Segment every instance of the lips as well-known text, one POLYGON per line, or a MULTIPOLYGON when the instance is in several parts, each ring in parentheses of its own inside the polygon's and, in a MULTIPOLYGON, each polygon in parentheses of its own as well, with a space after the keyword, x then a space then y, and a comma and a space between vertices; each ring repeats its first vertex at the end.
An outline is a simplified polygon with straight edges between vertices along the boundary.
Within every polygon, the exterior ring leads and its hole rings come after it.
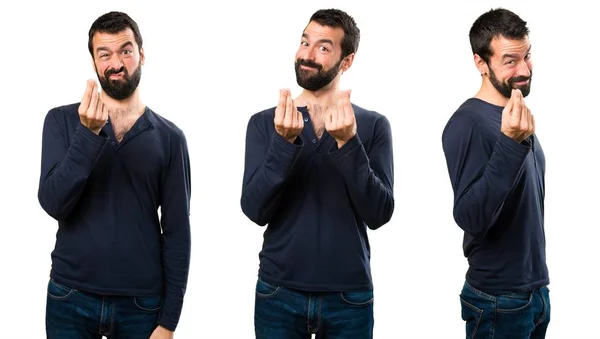
POLYGON ((317 67, 313 67, 304 65, 300 65, 300 68, 306 70, 318 70, 318 68, 317 67))

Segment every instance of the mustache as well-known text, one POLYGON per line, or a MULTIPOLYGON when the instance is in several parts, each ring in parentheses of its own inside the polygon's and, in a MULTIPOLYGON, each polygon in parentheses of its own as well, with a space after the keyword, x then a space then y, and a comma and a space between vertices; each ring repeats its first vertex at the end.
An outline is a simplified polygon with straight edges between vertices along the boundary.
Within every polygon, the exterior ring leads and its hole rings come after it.
POLYGON ((303 59, 298 59, 297 61, 297 65, 300 66, 300 65, 310 67, 315 68, 320 71, 324 68, 323 67, 322 65, 315 62, 303 59))
POLYGON ((521 82, 526 81, 531 79, 531 76, 527 77, 523 76, 518 76, 520 77, 515 77, 510 79, 509 82, 511 84, 518 82, 521 82))
POLYGON ((126 72, 124 66, 121 67, 121 68, 117 70, 118 69, 109 69, 105 71, 105 77, 108 77, 114 74, 118 74, 118 73, 122 72, 126 74, 126 72))

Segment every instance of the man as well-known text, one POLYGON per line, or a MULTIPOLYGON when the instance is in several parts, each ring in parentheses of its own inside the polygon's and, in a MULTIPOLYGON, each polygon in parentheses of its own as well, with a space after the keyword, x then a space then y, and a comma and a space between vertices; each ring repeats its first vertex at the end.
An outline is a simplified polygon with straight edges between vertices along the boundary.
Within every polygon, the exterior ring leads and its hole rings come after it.
POLYGON ((95 81, 89 80, 81 102, 52 109, 46 116, 44 124, 41 175, 38 198, 41 205, 48 214, 59 222, 55 248, 52 254, 51 280, 48 285, 46 324, 48 338, 136 338, 153 339, 172 338, 179 319, 188 277, 190 254, 190 168, 186 138, 178 127, 153 111, 141 101, 138 86, 145 57, 138 24, 125 13, 111 12, 98 18, 90 27, 88 46, 102 90, 99 94, 95 81), (160 219, 157 209, 161 207, 160 219))
POLYGON ((289 90, 280 90, 278 106, 255 114, 250 118, 247 130, 245 164, 241 207, 246 216, 260 226, 267 225, 260 260, 259 276, 256 287, 255 316, 256 338, 308 338, 314 333, 320 338, 372 338, 373 324, 373 287, 370 269, 370 249, 366 227, 374 230, 389 222, 394 210, 392 136, 389 122, 384 116, 350 103, 350 91, 339 91, 340 76, 351 67, 359 42, 360 33, 353 18, 343 11, 328 9, 314 12, 302 34, 295 64, 297 83, 305 90, 293 101, 289 90))
POLYGON ((545 160, 541 145, 535 134, 535 120, 524 99, 529 94, 532 76, 531 46, 526 22, 512 12, 504 9, 494 9, 483 14, 474 23, 470 31, 470 40, 476 66, 482 77, 481 89, 474 97, 466 100, 450 118, 443 132, 442 141, 449 174, 454 193, 454 220, 465 231, 463 247, 469 266, 461 296, 462 317, 466 324, 467 338, 544 338, 550 320, 549 279, 545 253, 544 214, 544 190, 545 160))

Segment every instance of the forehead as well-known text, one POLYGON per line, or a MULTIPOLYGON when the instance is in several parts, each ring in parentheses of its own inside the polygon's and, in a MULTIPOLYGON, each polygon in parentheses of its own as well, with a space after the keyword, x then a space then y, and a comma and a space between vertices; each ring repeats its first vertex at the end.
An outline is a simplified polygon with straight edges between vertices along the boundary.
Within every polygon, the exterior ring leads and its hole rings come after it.
POLYGON ((303 36, 310 40, 328 40, 332 41, 334 45, 340 46, 344 36, 344 32, 342 28, 335 28, 327 26, 324 26, 312 20, 306 27, 303 32, 303 36))
POLYGON ((126 28, 126 29, 117 33, 96 32, 93 37, 92 42, 94 49, 101 48, 117 48, 125 43, 130 42, 137 47, 134 34, 130 28, 126 28))
POLYGON ((524 55, 528 53, 531 47, 529 39, 526 35, 523 39, 510 39, 503 36, 497 36, 492 39, 490 44, 491 50, 493 56, 501 58, 508 54, 524 55))

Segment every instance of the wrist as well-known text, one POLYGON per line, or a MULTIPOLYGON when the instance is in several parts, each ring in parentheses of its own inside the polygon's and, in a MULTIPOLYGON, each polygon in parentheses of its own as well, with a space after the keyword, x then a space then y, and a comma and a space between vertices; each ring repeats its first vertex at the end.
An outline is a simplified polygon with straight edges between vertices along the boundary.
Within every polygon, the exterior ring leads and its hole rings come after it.
POLYGON ((336 141, 338 149, 339 149, 349 142, 352 138, 354 138, 356 134, 354 134, 350 136, 342 139, 343 138, 336 138, 336 141))
POLYGON ((518 143, 520 143, 525 139, 521 137, 523 136, 513 134, 513 133, 502 131, 500 132, 510 139, 518 143))

